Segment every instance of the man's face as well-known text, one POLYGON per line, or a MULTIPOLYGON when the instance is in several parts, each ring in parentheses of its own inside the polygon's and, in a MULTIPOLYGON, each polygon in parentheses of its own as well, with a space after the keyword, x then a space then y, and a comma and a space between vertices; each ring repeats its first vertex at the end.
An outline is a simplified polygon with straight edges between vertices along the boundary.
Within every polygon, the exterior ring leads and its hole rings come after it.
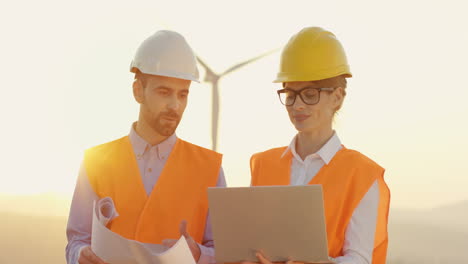
POLYGON ((181 119, 187 104, 187 100, 191 81, 169 77, 152 75, 148 75, 144 74, 144 79, 136 79, 134 86, 134 94, 136 99, 140 104, 140 116, 149 127, 158 134, 166 137, 172 135, 175 131, 181 119))
MULTIPOLYGON (((334 114, 341 104, 343 99, 342 94, 343 88, 337 88, 332 92, 324 91, 318 92, 319 100, 315 105, 308 105, 302 101, 299 95, 297 95, 294 104, 290 106, 286 106, 290 120, 299 132, 319 132, 327 129, 331 129, 334 114)), ((296 82, 288 82, 284 84, 284 88, 298 91, 304 88, 336 88, 334 87, 324 87, 319 85, 319 83, 311 81, 300 81, 296 82)))

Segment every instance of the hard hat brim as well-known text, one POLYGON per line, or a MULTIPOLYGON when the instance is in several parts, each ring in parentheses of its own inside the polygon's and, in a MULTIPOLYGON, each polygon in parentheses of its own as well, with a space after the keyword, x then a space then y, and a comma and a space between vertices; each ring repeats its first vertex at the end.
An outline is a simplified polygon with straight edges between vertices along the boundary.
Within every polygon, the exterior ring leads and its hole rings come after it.
POLYGON ((351 78, 352 76, 351 72, 347 69, 350 67, 346 65, 341 69, 334 73, 327 72, 322 73, 318 72, 313 74, 309 73, 292 73, 282 72, 278 73, 277 78, 272 82, 275 83, 293 82, 298 81, 315 81, 322 80, 339 76, 343 75, 346 78, 351 78))
POLYGON ((145 74, 161 76, 170 77, 180 79, 188 80, 200 83, 199 79, 196 77, 192 75, 181 73, 166 71, 156 71, 158 72, 143 71, 137 67, 132 65, 131 64, 130 71, 130 72, 135 73, 137 69, 141 72, 145 74))

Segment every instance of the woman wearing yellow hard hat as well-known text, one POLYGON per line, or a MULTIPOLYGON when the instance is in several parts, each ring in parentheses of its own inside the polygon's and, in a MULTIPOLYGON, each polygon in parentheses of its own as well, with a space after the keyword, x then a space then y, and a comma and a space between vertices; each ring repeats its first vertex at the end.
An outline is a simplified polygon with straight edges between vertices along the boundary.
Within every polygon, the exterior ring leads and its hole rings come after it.
MULTIPOLYGON (((317 27, 309 27, 302 30, 291 38, 283 50, 281 57, 280 69, 275 82, 282 83, 282 89, 277 91, 281 102, 285 106, 291 121, 298 132, 288 146, 272 149, 252 155, 251 161, 252 185, 296 185, 321 184, 323 189, 329 253, 330 259, 336 263, 372 263, 376 264, 385 263, 388 242, 387 231, 387 224, 390 196, 389 190, 384 180, 384 169, 369 158, 358 152, 344 147, 332 126, 334 115, 341 107, 346 94, 347 83, 346 78, 352 77, 343 47, 333 33, 317 27)), ((258 259, 262 263, 272 263, 260 254, 258 259)))

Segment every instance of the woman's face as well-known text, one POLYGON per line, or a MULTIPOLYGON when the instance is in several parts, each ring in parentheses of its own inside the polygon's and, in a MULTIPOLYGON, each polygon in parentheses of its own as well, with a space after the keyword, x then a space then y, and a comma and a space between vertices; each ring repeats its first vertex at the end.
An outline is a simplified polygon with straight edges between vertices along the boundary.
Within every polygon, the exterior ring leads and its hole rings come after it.
POLYGON ((342 87, 324 87, 321 82, 313 81, 299 81, 297 82, 290 82, 284 83, 284 88, 296 91, 306 88, 336 88, 332 91, 317 91, 319 90, 312 91, 313 89, 306 90, 301 93, 302 97, 307 101, 306 96, 318 96, 318 102, 312 105, 305 103, 298 94, 294 102, 291 106, 286 106, 290 120, 299 132, 318 132, 331 129, 334 113, 340 108, 344 98, 344 91, 342 87))

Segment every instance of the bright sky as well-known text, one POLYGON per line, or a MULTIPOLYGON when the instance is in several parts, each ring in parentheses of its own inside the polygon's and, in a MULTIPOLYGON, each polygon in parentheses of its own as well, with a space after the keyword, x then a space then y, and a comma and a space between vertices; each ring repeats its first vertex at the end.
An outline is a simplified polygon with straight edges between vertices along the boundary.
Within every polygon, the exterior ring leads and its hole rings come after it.
MULTIPOLYGON (((2 130, 0 154, 2 159, 0 193, 24 194, 54 192, 71 196, 84 149, 128 134, 131 124, 137 117, 138 107, 131 94, 132 75, 128 71, 130 61, 141 41, 157 30, 167 28, 178 31, 184 35, 197 53, 217 72, 221 72, 234 64, 285 44, 290 36, 306 26, 321 26, 334 32, 344 45, 354 76, 350 81, 345 106, 336 120, 335 129, 345 145, 363 152, 386 168, 386 178, 392 191, 392 208, 427 208, 468 198, 468 159, 466 154, 468 127, 466 120, 468 114, 466 74, 468 57, 467 8, 465 1, 249 1, 61 1, 45 0, 41 1, 10 1, 0 9, 0 27, 2 34, 0 54, 1 88, 0 107, 2 130)), ((287 144, 296 133, 275 93, 279 85, 271 83, 276 74, 279 56, 278 52, 225 77, 220 83, 221 97, 220 152, 224 153, 223 165, 229 186, 245 186, 249 184, 249 158, 252 153, 287 144)), ((189 104, 177 133, 182 139, 210 148, 210 87, 203 83, 192 87, 189 104)))

